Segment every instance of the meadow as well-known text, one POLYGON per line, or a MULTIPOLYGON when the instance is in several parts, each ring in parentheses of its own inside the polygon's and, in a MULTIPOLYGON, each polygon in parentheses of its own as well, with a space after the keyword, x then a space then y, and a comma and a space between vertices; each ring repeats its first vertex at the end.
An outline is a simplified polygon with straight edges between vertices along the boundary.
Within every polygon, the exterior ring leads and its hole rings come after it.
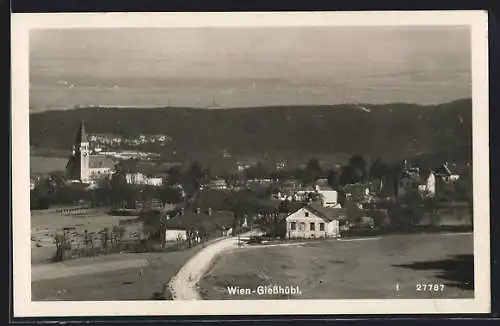
POLYGON ((335 240, 313 242, 301 245, 248 248, 241 248, 226 255, 222 255, 200 282, 200 286, 203 298, 211 300, 228 299, 388 299, 473 298, 474 267, 473 262, 473 234, 441 234, 396 235, 374 238, 335 240), (235 287, 255 289, 260 285, 298 286, 302 291, 301 295, 260 295, 256 293, 240 296, 229 295, 227 287, 235 287), (437 285, 438 291, 428 290, 429 284, 437 285))
POLYGON ((64 171, 68 160, 67 158, 54 157, 30 156, 30 174, 44 174, 56 171, 64 171))

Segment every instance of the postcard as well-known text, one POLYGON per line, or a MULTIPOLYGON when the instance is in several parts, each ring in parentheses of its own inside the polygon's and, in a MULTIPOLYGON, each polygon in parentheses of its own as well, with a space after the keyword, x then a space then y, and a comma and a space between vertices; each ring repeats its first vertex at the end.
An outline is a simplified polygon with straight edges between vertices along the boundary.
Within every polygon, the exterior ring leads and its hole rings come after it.
POLYGON ((12 14, 13 235, 14 315, 18 317, 196 315, 430 314, 486 313, 490 311, 489 213, 488 50, 487 12, 478 11, 373 12, 90 13, 12 14))

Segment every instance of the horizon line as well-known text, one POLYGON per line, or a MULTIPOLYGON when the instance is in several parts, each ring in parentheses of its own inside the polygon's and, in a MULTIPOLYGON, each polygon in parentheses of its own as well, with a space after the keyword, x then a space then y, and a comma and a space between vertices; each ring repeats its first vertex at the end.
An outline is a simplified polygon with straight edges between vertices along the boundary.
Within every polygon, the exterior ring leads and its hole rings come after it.
POLYGON ((400 102, 402 101, 379 103, 353 102, 338 103, 334 104, 289 104, 267 105, 235 105, 231 106, 215 105, 199 106, 177 105, 168 105, 168 102, 163 105, 159 104, 153 105, 120 105, 98 104, 80 105, 55 107, 41 108, 34 109, 30 106, 29 110, 30 115, 50 111, 65 111, 85 109, 170 109, 168 108, 177 109, 212 110, 248 109, 251 108, 273 108, 296 107, 323 107, 327 106, 331 107, 348 105, 346 106, 379 106, 400 104, 411 105, 415 105, 424 107, 441 105, 455 102, 468 100, 472 100, 472 97, 463 97, 448 101, 432 103, 400 102))

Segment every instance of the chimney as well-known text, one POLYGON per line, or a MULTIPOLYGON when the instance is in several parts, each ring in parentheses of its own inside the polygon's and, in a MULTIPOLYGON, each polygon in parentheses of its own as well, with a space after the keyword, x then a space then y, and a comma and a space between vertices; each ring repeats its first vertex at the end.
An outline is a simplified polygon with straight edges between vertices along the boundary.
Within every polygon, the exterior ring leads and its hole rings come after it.
POLYGON ((210 208, 208 208, 208 213, 207 211, 208 216, 211 216, 212 214, 212 209, 210 208))

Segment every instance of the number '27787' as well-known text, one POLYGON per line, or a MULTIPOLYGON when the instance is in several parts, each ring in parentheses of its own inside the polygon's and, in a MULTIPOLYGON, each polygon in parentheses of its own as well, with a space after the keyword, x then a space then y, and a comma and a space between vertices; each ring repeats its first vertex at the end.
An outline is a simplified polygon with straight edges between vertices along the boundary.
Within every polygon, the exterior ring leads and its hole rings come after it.
POLYGON ((433 292, 444 291, 444 284, 428 283, 417 283, 416 286, 416 291, 424 291, 433 292))

